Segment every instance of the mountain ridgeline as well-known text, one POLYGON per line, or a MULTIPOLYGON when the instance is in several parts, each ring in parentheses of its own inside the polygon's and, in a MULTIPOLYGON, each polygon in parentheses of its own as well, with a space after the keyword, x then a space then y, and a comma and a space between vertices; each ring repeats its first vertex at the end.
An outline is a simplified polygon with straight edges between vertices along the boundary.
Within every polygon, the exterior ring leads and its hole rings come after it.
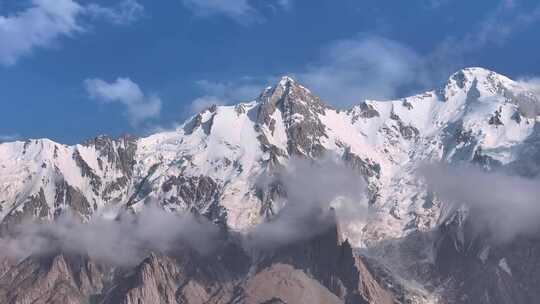
MULTIPOLYGON (((170 214, 190 214, 198 225, 203 222, 216 228, 218 247, 204 253, 189 246, 167 251, 147 250, 144 258, 133 265, 117 265, 94 259, 91 254, 65 250, 49 250, 16 257, 3 257, 0 266, 0 303, 254 303, 480 303, 484 304, 533 303, 540 297, 539 241, 530 235, 495 243, 475 228, 475 217, 462 206, 458 208, 430 188, 430 182, 418 174, 427 163, 474 165, 486 171, 503 170, 532 179, 538 175, 540 136, 537 120, 540 99, 523 84, 483 68, 468 68, 456 72, 438 89, 392 101, 367 100, 346 110, 333 108, 293 79, 284 76, 276 85, 267 88, 253 101, 227 106, 213 106, 194 116, 176 129, 141 138, 125 136, 116 139, 100 136, 77 145, 67 146, 44 138, 0 144, 0 230, 4 239, 16 239, 27 222, 51 223, 63 220, 67 214, 86 224, 100 217, 115 220, 127 214, 138 214, 151 204, 170 214), (316 162, 330 156, 359 174, 358 187, 364 187, 366 214, 360 219, 349 217, 340 220, 340 211, 324 210, 315 215, 326 219, 309 223, 318 233, 285 245, 254 248, 245 245, 245 236, 262 224, 276 220, 287 211, 287 193, 309 191, 280 179, 280 172, 292 166, 298 159, 316 162), (271 182, 260 182, 263 176, 272 176, 271 182)), ((306 175, 307 187, 320 187, 315 180, 306 175)))

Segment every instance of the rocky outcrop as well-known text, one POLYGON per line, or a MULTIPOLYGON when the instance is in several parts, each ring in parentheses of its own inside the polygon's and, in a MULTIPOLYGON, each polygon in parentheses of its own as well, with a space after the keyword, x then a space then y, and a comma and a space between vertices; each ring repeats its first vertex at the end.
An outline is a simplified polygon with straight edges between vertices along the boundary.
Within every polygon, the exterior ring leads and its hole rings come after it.
POLYGON ((128 177, 131 177, 133 173, 133 168, 135 164, 135 155, 137 147, 137 138, 130 135, 124 135, 116 139, 114 139, 108 136, 102 135, 87 141, 83 145, 93 147, 98 151, 99 155, 106 161, 97 162, 101 170, 106 169, 103 167, 107 164, 114 166, 122 172, 128 177))
POLYGON ((322 233, 311 239, 288 245, 268 255, 261 264, 263 269, 275 263, 290 265, 307 273, 346 303, 365 303, 390 304, 394 303, 393 296, 379 284, 366 268, 361 257, 354 254, 352 248, 347 240, 341 240, 339 230, 335 220, 331 219, 328 227, 322 233))
POLYGON ((321 142, 323 138, 327 136, 325 132, 325 127, 320 120, 318 115, 323 114, 328 107, 317 96, 312 95, 310 91, 297 83, 292 79, 288 77, 284 77, 276 87, 266 90, 259 98, 260 104, 257 115, 256 121, 259 126, 263 126, 271 133, 273 134, 275 121, 272 116, 278 108, 285 126, 288 140, 287 147, 289 155, 296 156, 302 156, 317 157, 322 156, 325 150, 321 142))
POLYGON ((245 285, 241 299, 241 303, 248 303, 259 304, 266 303, 270 304, 293 303, 316 303, 335 304, 344 303, 336 295, 332 293, 317 281, 310 277, 304 272, 290 265, 278 263, 262 270, 250 279, 245 285))
POLYGON ((47 219, 51 215, 51 211, 45 197, 44 190, 41 188, 39 192, 35 195, 31 196, 17 208, 13 208, 7 215, 4 219, 0 224, 0 235, 11 232, 15 227, 21 223, 26 220, 43 219, 47 219))
POLYGON ((29 303, 48 304, 83 304, 92 303, 115 304, 163 303, 176 304, 196 304, 211 303, 215 304, 238 303, 254 304, 269 303, 283 303, 296 304, 309 303, 394 304, 392 295, 380 285, 365 266, 362 258, 354 255, 349 242, 339 240, 337 225, 333 225, 316 237, 275 250, 259 252, 258 256, 263 258, 252 259, 232 238, 222 244, 219 251, 204 256, 186 248, 168 254, 152 253, 134 268, 105 266, 97 264, 85 257, 56 254, 30 257, 19 263, 7 262, 2 264, 0 275, 0 302, 8 304, 25 304, 29 303))
POLYGON ((463 217, 458 213, 440 226, 434 247, 435 263, 440 279, 444 284, 444 303, 489 304, 516 304, 535 303, 540 296, 538 285, 540 281, 540 240, 536 238, 530 238, 520 237, 508 243, 490 242, 487 236, 478 234, 474 227, 470 217, 463 217))
POLYGON ((81 218, 86 219, 90 217, 94 211, 94 207, 90 204, 84 195, 78 190, 74 188, 64 181, 62 181, 57 184, 56 189, 55 200, 54 204, 55 210, 55 217, 61 216, 62 211, 69 210, 80 216, 81 218))
POLYGON ((21 304, 34 303, 39 304, 88 303, 98 299, 106 284, 106 270, 87 259, 80 257, 69 257, 62 254, 36 257, 28 258, 17 264, 12 264, 9 268, 0 278, 0 302, 8 304, 21 304))

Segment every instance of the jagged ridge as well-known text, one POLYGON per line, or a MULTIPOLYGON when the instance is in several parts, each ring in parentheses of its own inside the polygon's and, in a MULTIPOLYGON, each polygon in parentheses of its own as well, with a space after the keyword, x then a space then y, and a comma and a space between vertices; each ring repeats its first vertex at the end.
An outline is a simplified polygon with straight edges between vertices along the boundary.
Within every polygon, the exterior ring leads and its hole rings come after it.
MULTIPOLYGON (((66 146, 45 139, 0 144, 0 215, 3 231, 26 218, 53 219, 69 208, 85 219, 100 214, 108 206, 117 205, 137 211, 148 201, 158 201, 167 211, 188 210, 200 214, 229 229, 243 231, 278 212, 276 202, 283 194, 278 183, 262 189, 255 181, 261 174, 286 165, 290 157, 318 158, 327 153, 335 153, 362 173, 368 183, 370 203, 377 212, 365 223, 352 223, 343 230, 354 246, 375 247, 387 240, 403 238, 413 233, 433 230, 444 206, 430 195, 413 173, 420 162, 426 160, 453 162, 474 161, 486 164, 507 164, 519 158, 519 151, 536 136, 536 113, 524 110, 522 103, 538 101, 537 97, 520 84, 494 72, 479 68, 468 68, 454 73, 443 87, 414 96, 392 101, 366 101, 347 110, 337 110, 327 105, 307 89, 289 77, 282 78, 278 84, 265 90, 253 101, 230 106, 214 106, 196 115, 176 130, 154 134, 146 138, 124 137, 117 140, 102 136, 81 145, 66 146)), ((386 251, 379 256, 384 261, 394 261, 396 251, 386 251)), ((399 265, 394 271, 400 271, 408 265, 399 265)), ((400 257, 399 264, 407 263, 400 257)))

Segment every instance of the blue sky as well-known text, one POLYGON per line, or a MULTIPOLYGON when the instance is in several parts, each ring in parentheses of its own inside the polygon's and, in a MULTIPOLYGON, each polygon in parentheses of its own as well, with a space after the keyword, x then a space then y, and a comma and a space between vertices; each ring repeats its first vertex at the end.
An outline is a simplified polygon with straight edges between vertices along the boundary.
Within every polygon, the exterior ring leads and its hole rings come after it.
POLYGON ((453 71, 466 66, 482 66, 514 78, 539 84, 540 65, 540 5, 537 1, 515 0, 417 0, 405 1, 383 0, 116 0, 0 0, 0 140, 47 137, 68 144, 77 143, 99 134, 119 135, 123 133, 142 135, 172 127, 211 103, 226 104, 251 99, 282 75, 292 75, 333 106, 344 108, 368 98, 384 99, 404 96, 440 86, 453 71))

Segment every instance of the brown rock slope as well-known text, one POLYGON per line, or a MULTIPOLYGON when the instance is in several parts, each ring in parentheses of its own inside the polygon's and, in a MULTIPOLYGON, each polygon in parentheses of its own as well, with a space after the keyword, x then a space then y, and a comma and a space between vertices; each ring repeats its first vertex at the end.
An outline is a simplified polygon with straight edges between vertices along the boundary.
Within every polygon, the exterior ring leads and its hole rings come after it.
POLYGON ((231 243, 224 245, 215 255, 203 257, 192 251, 177 252, 174 256, 152 253, 137 266, 129 269, 119 269, 98 265, 88 259, 80 257, 69 257, 62 254, 46 257, 30 257, 19 263, 10 264, 6 262, 0 280, 0 303, 11 304, 119 304, 165 303, 190 304, 215 304, 324 303, 362 303, 390 304, 394 302, 392 296, 380 286, 364 265, 362 258, 355 256, 348 242, 340 242, 337 229, 335 225, 317 237, 275 250, 262 252, 255 261, 247 255, 241 247, 231 243))

